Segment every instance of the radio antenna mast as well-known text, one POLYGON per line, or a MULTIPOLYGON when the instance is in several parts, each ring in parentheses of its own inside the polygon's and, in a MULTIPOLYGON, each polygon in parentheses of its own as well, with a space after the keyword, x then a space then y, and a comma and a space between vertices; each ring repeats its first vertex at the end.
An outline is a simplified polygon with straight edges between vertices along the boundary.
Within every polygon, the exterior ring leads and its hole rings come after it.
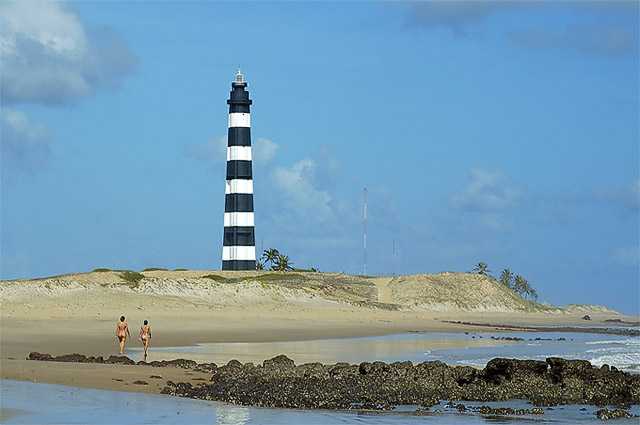
POLYGON ((364 200, 363 207, 363 275, 367 276, 367 188, 365 187, 363 191, 363 196, 364 200))

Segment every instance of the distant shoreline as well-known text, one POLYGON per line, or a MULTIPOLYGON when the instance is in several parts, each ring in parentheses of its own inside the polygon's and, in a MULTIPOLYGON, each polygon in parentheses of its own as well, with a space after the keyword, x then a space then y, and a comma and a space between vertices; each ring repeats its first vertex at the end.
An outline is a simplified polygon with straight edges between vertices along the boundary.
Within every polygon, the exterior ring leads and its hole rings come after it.
POLYGON ((449 323, 467 326, 474 326, 478 327, 491 328, 494 330, 507 330, 527 332, 562 332, 581 333, 604 334, 636 337, 640 335, 640 330, 633 329, 617 328, 583 327, 559 326, 550 327, 536 326, 523 326, 499 324, 480 323, 457 321, 443 320, 444 323, 449 323))

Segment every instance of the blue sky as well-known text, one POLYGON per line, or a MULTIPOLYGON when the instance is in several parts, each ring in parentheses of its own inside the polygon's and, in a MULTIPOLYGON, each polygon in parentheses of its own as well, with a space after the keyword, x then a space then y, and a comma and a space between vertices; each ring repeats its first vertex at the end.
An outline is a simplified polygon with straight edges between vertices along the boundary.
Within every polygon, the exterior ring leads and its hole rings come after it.
POLYGON ((484 260, 496 274, 506 266, 528 278, 546 302, 605 304, 632 314, 639 311, 640 228, 638 3, 632 2, 519 2, 342 3, 84 2, 3 2, 0 6, 0 54, 2 58, 2 138, 1 277, 5 279, 49 275, 105 267, 139 269, 150 267, 220 268, 225 168, 224 152, 230 82, 238 65, 244 70, 254 102, 252 111, 257 246, 278 248, 290 256, 296 266, 351 273, 362 272, 362 188, 369 191, 368 272, 376 274, 464 271, 484 260))

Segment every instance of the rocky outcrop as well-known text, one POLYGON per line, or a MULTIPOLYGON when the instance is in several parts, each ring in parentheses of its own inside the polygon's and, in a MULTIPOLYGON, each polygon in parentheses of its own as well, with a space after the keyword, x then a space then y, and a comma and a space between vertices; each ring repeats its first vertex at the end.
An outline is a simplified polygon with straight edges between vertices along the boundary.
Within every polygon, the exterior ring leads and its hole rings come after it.
POLYGON ((440 362, 426 362, 414 365, 410 362, 383 363, 377 362, 354 365, 343 363, 324 365, 314 363, 295 366, 292 360, 284 356, 279 356, 259 366, 232 361, 214 371, 211 383, 194 386, 185 383, 168 385, 162 393, 201 399, 226 401, 237 404, 271 407, 342 409, 364 409, 387 410, 396 405, 415 405, 430 406, 443 399, 479 401, 500 401, 512 399, 526 399, 539 406, 545 406, 571 403, 600 405, 640 403, 640 376, 628 374, 609 367, 596 368, 586 361, 550 358, 545 361, 504 359, 492 359, 483 370, 459 366, 452 367, 440 362))
POLYGON ((626 410, 622 409, 615 409, 611 410, 604 408, 595 412, 595 414, 598 418, 602 420, 619 419, 624 419, 634 417, 631 413, 626 410))
MULTIPOLYGON (((136 364, 153 367, 177 367, 208 372, 212 374, 211 382, 197 385, 167 381, 167 386, 162 390, 164 394, 245 405, 286 408, 358 409, 389 410, 398 405, 432 406, 441 400, 500 401, 515 399, 528 400, 538 407, 563 404, 626 405, 640 403, 640 375, 633 375, 605 365, 599 368, 592 366, 588 361, 549 358, 544 361, 497 358, 492 360, 481 370, 465 366, 450 366, 438 361, 425 362, 415 365, 410 362, 364 362, 360 364, 337 363, 330 365, 311 363, 296 366, 293 360, 281 354, 258 365, 233 360, 220 367, 213 363, 199 364, 192 360, 180 359, 168 361, 140 362, 136 364)), ((27 359, 86 363, 135 364, 132 360, 124 356, 111 356, 107 359, 74 354, 60 356, 31 352, 27 359)), ((505 411, 493 414, 513 414, 505 411)), ((537 410, 527 414, 539 414, 537 410)), ((516 410, 514 414, 525 414, 516 410)))

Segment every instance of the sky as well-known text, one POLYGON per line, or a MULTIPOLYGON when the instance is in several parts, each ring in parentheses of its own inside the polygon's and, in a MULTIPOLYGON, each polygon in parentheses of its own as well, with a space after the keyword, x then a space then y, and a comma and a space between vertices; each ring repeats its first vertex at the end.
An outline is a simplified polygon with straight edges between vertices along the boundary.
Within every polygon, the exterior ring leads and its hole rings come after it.
POLYGON ((1 159, 0 278, 7 279, 54 275, 103 267, 139 270, 148 267, 220 269, 222 247, 226 132, 230 84, 239 66, 245 75, 251 95, 257 249, 276 248, 289 255, 295 266, 355 274, 363 272, 362 225, 363 189, 368 189, 368 236, 367 273, 375 275, 467 271, 483 260, 495 275, 507 267, 528 279, 544 302, 603 304, 627 313, 640 313, 639 9, 638 2, 356 2, 352 3, 134 2, 77 2, 5 1, 0 4, 1 159))

